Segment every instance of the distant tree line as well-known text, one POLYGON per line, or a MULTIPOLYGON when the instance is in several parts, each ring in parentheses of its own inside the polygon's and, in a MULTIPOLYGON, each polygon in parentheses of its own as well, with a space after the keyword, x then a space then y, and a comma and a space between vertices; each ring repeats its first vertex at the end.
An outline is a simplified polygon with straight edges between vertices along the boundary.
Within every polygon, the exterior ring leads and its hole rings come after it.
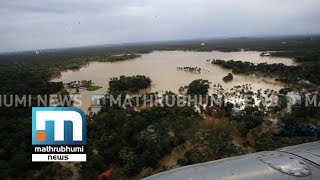
POLYGON ((299 82, 299 79, 307 80, 311 83, 319 85, 320 83, 320 68, 314 64, 313 65, 309 64, 294 66, 287 66, 281 63, 277 64, 273 64, 261 63, 256 65, 250 62, 246 62, 230 60, 229 61, 221 60, 214 60, 210 63, 219 65, 225 68, 232 69, 232 72, 236 74, 248 74, 257 72, 267 74, 265 75, 274 76, 279 76, 278 80, 289 83, 295 83, 299 82))

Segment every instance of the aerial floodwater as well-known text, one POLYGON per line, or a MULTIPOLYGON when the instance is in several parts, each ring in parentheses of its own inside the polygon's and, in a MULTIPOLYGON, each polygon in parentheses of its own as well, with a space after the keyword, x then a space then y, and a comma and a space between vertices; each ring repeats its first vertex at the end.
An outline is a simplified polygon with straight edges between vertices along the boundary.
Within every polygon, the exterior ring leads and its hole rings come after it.
MULTIPOLYGON (((91 80, 97 86, 102 86, 103 88, 93 91, 80 90, 80 94, 85 97, 87 97, 91 94, 106 94, 107 92, 109 79, 113 77, 118 77, 122 75, 128 76, 139 75, 145 75, 150 77, 152 81, 152 85, 147 91, 162 93, 169 90, 178 93, 179 88, 188 84, 195 79, 204 79, 208 80, 213 84, 221 84, 223 88, 227 90, 235 86, 247 84, 251 84, 253 90, 263 89, 261 90, 272 89, 277 91, 285 86, 285 84, 274 80, 275 79, 254 75, 234 75, 233 81, 225 82, 222 80, 231 70, 222 68, 216 65, 210 63, 212 59, 248 61, 254 63, 266 63, 270 64, 275 63, 282 63, 286 65, 296 65, 293 59, 267 56, 260 56, 261 52, 253 51, 225 52, 214 51, 210 52, 173 51, 155 51, 151 53, 144 54, 139 58, 116 62, 92 62, 78 70, 70 70, 62 72, 60 76, 51 80, 56 82, 61 81, 64 83, 68 83, 72 81, 91 80), (201 68, 201 72, 194 72, 179 70, 178 67, 194 67, 201 68)), ((83 99, 84 104, 89 104, 89 98, 83 99)))

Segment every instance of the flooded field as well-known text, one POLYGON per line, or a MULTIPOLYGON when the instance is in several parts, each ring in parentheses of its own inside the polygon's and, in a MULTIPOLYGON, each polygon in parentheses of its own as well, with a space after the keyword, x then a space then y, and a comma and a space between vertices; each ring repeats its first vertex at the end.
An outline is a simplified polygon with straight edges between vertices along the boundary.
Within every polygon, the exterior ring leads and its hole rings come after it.
MULTIPOLYGON (((54 79, 51 81, 61 81, 65 83, 68 83, 72 81, 91 80, 95 85, 104 87, 96 91, 92 91, 80 90, 84 104, 82 108, 85 111, 89 106, 90 102, 89 98, 90 94, 106 94, 107 92, 109 79, 113 77, 118 77, 121 75, 129 76, 136 75, 145 75, 150 77, 152 81, 152 87, 147 90, 153 92, 157 91, 161 93, 165 91, 170 90, 177 93, 180 87, 187 85, 193 80, 198 79, 207 79, 213 84, 221 84, 226 90, 238 85, 251 84, 253 90, 263 89, 261 90, 272 89, 277 91, 285 86, 283 83, 277 82, 273 79, 264 77, 258 77, 254 75, 247 76, 245 75, 234 75, 233 81, 229 82, 225 82, 221 79, 228 74, 232 70, 225 69, 205 61, 210 59, 235 60, 247 61, 255 63, 282 63, 288 65, 295 65, 295 63, 292 59, 286 58, 281 58, 265 56, 260 56, 260 52, 251 51, 231 52, 220 52, 216 51, 208 52, 195 52, 173 51, 156 51, 148 54, 143 54, 140 58, 118 62, 93 62, 78 70, 61 72, 61 76, 54 79), (178 70, 177 67, 196 67, 201 68, 201 73, 178 70)), ((70 92, 73 93, 74 89, 70 92)))

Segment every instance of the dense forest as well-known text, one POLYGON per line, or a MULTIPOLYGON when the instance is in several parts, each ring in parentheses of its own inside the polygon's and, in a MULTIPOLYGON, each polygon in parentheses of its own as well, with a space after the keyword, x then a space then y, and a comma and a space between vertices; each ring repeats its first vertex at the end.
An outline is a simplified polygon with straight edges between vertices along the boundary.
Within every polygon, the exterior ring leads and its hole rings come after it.
MULTIPOLYGON (((319 127, 319 108, 294 109, 292 114, 281 115, 280 128, 277 132, 262 130, 261 128, 268 125, 268 117, 248 111, 238 117, 231 117, 227 107, 217 108, 218 114, 222 121, 214 128, 202 128, 197 131, 196 127, 202 127, 203 118, 190 107, 155 107, 138 112, 127 108, 114 107, 112 108, 103 108, 98 114, 88 117, 88 162, 83 164, 80 172, 84 179, 91 178, 110 166, 118 167, 113 176, 132 176, 147 167, 156 167, 160 158, 176 146, 191 142, 191 146, 179 161, 180 165, 192 164, 245 153, 273 149, 280 147, 320 139, 316 136, 288 136, 288 131, 294 131, 311 127, 319 127), (245 142, 235 145, 232 139, 237 132, 245 142)), ((109 46, 101 46, 65 49, 43 50, 38 54, 32 51, 0 54, 0 95, 17 94, 45 95, 55 93, 63 93, 63 84, 49 82, 50 78, 59 75, 62 70, 79 68, 90 61, 116 61, 137 58, 141 53, 145 53, 155 50, 175 50, 208 51, 214 50, 227 51, 252 50, 259 51, 273 51, 272 56, 280 56, 293 58, 302 65, 294 67, 279 64, 275 65, 261 65, 243 64, 235 61, 231 62, 219 61, 220 64, 234 70, 234 73, 244 73, 250 71, 260 71, 264 73, 273 73, 290 82, 294 82, 298 78, 309 81, 314 84, 319 85, 320 53, 320 36, 291 36, 289 37, 259 38, 205 39, 184 41, 132 44, 109 46), (205 42, 207 46, 200 46, 200 42, 205 42)), ((43 163, 31 163, 31 107, 8 107, 0 106, 0 179, 44 179, 49 176, 59 179, 66 179, 73 175, 71 171, 59 164, 43 163)), ((194 89, 200 84, 203 90, 201 94, 206 94, 207 82, 199 80, 189 85, 189 94, 196 93, 194 89)), ((274 110, 280 112, 282 106, 274 110)), ((138 87, 145 87, 147 83, 138 87)), ((131 91, 135 89, 123 89, 131 91)), ((145 79, 148 83, 150 79, 145 79)))
POLYGON ((152 167, 157 167, 159 159, 172 150, 173 148, 191 138, 202 119, 199 114, 194 111, 191 107, 171 107, 165 106, 163 107, 154 107, 146 109, 140 112, 135 111, 131 108, 109 107, 105 108, 97 114, 91 117, 88 126, 88 147, 90 148, 88 156, 88 162, 83 164, 81 172, 83 177, 89 179, 111 166, 120 167, 114 172, 114 176, 129 177, 139 173, 143 168, 152 167), (101 164, 97 168, 96 164, 101 164))

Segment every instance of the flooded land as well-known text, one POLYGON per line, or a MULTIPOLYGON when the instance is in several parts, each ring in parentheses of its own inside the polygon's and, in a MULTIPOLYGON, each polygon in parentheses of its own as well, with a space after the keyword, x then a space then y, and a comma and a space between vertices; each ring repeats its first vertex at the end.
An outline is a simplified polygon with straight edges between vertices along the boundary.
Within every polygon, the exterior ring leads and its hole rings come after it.
MULTIPOLYGON (((60 76, 51 81, 61 81, 64 83, 68 83, 72 81, 92 80, 94 86, 100 86, 104 87, 95 91, 80 90, 80 95, 82 95, 83 105, 82 109, 85 110, 89 107, 91 94, 106 94, 107 92, 109 79, 113 77, 118 77, 122 75, 128 76, 139 75, 145 75, 150 77, 152 81, 152 86, 147 91, 162 93, 169 90, 178 93, 179 88, 188 84, 195 79, 207 79, 213 84, 221 84, 223 88, 227 90, 236 86, 241 86, 245 84, 250 84, 253 90, 263 89, 261 90, 272 89, 277 91, 286 85, 269 77, 263 77, 255 75, 234 75, 233 80, 229 82, 225 82, 222 80, 231 70, 222 68, 216 65, 211 64, 209 60, 215 59, 248 61, 254 63, 266 63, 270 64, 275 63, 282 63, 288 65, 295 65, 295 63, 292 59, 267 56, 260 56, 261 52, 251 51, 229 52, 222 52, 216 51, 208 52, 162 51, 155 51, 151 53, 144 54, 139 58, 124 61, 114 62, 92 62, 78 70, 70 70, 62 72, 60 76), (201 71, 180 70, 179 67, 192 67, 201 68, 201 71)), ((69 91, 73 93, 74 89, 69 91)))

